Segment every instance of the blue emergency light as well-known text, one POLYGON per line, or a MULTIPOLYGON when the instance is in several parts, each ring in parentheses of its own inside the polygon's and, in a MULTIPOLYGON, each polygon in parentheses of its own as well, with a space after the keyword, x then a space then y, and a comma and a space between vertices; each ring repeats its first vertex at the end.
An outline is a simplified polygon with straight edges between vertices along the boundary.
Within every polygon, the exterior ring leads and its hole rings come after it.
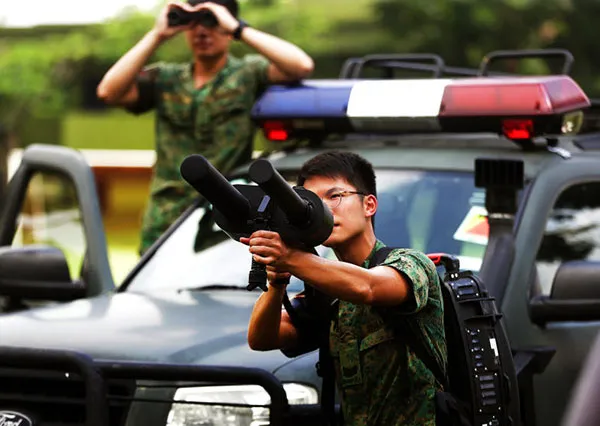
POLYGON ((268 140, 283 141, 293 138, 321 137, 331 133, 391 133, 395 134, 433 132, 471 133, 478 132, 501 134, 512 140, 528 140, 537 136, 577 133, 581 110, 590 106, 590 100, 573 79, 566 75, 534 77, 487 77, 444 79, 386 80, 310 80, 291 86, 272 86, 258 99, 252 111, 253 119, 262 129, 268 140))
POLYGON ((290 86, 271 86, 254 106, 253 114, 258 117, 267 116, 274 118, 346 118, 346 109, 354 83, 349 81, 339 80, 310 80, 301 84, 290 86))

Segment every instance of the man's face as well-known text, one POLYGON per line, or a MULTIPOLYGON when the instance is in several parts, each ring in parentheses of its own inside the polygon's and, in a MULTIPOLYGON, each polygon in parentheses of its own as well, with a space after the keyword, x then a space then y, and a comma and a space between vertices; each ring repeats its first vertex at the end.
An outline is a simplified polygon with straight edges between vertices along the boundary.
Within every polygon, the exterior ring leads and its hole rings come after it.
POLYGON ((358 190, 343 178, 315 177, 311 177, 305 181, 303 187, 319 196, 330 209, 333 215, 334 225, 332 232, 328 238, 322 245, 334 248, 352 241, 352 239, 365 232, 371 225, 371 218, 375 213, 377 205, 376 198, 371 195, 364 196, 356 193, 358 190))
POLYGON ((186 40, 195 57, 200 60, 210 60, 219 58, 227 53, 231 40, 231 36, 220 27, 209 28, 196 24, 192 28, 186 31, 186 40))

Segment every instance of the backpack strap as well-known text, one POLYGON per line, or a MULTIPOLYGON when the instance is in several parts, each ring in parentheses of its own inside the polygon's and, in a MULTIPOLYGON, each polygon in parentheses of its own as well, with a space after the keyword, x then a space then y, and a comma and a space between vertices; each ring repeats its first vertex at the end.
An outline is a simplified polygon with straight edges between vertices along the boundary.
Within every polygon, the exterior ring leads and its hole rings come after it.
MULTIPOLYGON (((394 321, 392 325, 395 331, 402 337, 406 344, 410 346, 417 356, 423 361, 425 365, 435 376, 438 382, 446 389, 448 389, 448 384, 447 377, 437 360, 423 342, 416 334, 410 325, 407 321, 394 321)), ((389 254, 395 248, 385 246, 376 251, 369 263, 369 268, 377 266, 383 263, 389 254)))
MULTIPOLYGON (((291 322, 298 328, 306 328, 316 335, 318 346, 318 360, 316 364, 317 373, 322 379, 320 406, 323 420, 323 426, 337 426, 338 420, 335 403, 335 373, 333 359, 329 351, 329 327, 332 316, 337 308, 336 301, 308 285, 304 285, 304 302, 297 306, 290 300, 286 291, 284 295, 283 304, 290 317, 291 322)), ((318 256, 317 251, 313 248, 312 253, 318 256)), ((316 426, 321 426, 321 423, 316 423, 316 426)))
POLYGON ((329 300, 324 295, 306 284, 302 299, 294 298, 290 300, 286 293, 283 300, 284 306, 290 316, 292 323, 298 331, 300 338, 300 346, 291 351, 287 350, 281 350, 287 357, 293 357, 313 350, 314 346, 318 346, 318 360, 315 366, 318 376, 322 378, 320 405, 322 420, 314 426, 337 426, 339 422, 335 401, 335 372, 332 355, 329 350, 329 333, 330 319, 319 313, 333 311, 336 307, 332 305, 329 309, 322 309, 329 300), (310 333, 316 340, 311 339, 302 344, 305 333, 310 333))

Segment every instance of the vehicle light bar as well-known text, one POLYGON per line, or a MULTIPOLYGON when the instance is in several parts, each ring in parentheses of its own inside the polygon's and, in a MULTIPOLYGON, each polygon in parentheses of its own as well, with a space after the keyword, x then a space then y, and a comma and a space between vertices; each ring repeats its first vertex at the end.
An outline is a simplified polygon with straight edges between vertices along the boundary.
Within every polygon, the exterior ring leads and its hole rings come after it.
POLYGON ((479 132, 503 134, 510 139, 530 139, 536 136, 576 133, 579 127, 574 124, 574 113, 590 106, 590 100, 574 80, 567 75, 534 77, 489 77, 446 79, 389 80, 309 80, 295 86, 271 86, 257 101, 252 111, 252 117, 265 132, 268 139, 281 141, 296 137, 322 136, 331 133, 366 133, 479 132))

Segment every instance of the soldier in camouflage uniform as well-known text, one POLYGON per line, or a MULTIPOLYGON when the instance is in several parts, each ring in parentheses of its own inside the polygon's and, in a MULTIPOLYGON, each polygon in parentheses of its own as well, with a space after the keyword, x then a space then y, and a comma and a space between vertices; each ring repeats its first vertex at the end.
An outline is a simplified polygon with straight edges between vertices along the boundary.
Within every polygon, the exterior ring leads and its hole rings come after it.
POLYGON ((339 300, 339 306, 325 326, 329 327, 329 349, 334 362, 336 384, 342 401, 342 410, 345 424, 359 426, 412 426, 435 426, 435 393, 443 388, 413 349, 394 328, 395 322, 406 322, 444 370, 447 364, 447 353, 443 317, 443 302, 439 277, 434 264, 424 253, 411 249, 393 249, 379 266, 369 267, 376 251, 385 245, 374 235, 372 219, 377 209, 375 177, 370 163, 353 153, 331 151, 317 156, 304 165, 299 176, 298 184, 316 193, 330 208, 334 217, 334 229, 323 245, 333 248, 339 261, 326 259, 288 247, 275 232, 259 231, 242 240, 258 262, 268 265, 269 291, 262 294, 257 301, 251 317, 248 335, 249 345, 256 350, 282 349, 287 356, 296 356, 318 347, 317 330, 294 326, 285 310, 281 308, 286 281, 292 274, 328 296, 339 300))
POLYGON ((312 73, 313 61, 301 49, 283 40, 255 29, 238 18, 238 0, 189 0, 189 3, 171 2, 161 11, 154 27, 108 71, 97 89, 98 96, 108 104, 121 106, 138 115, 154 108, 156 120, 156 160, 150 191, 150 199, 143 218, 140 252, 144 252, 190 205, 198 195, 180 176, 179 167, 185 157, 193 153, 203 154, 223 175, 251 158, 254 127, 249 114, 254 101, 269 83, 296 81, 312 73), (184 32, 193 55, 193 60, 182 64, 158 63, 145 65, 156 49, 179 32, 184 32), (215 27, 207 27, 196 22, 173 27, 167 25, 167 14, 174 7, 193 13, 204 9, 211 11, 219 24, 215 27), (259 52, 237 59, 229 53, 229 46, 232 40, 244 42, 259 52))

